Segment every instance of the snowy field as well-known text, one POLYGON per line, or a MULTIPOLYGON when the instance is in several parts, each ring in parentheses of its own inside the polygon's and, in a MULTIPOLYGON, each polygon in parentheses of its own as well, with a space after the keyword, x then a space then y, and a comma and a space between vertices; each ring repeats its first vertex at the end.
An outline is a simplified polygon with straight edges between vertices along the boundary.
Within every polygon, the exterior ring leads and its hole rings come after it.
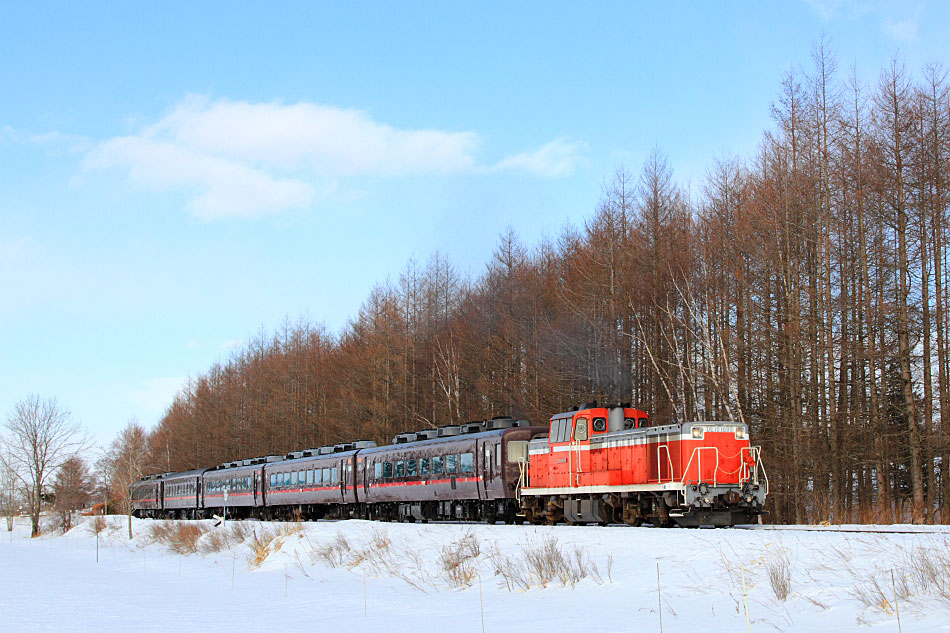
POLYGON ((243 521, 216 528, 209 522, 134 521, 135 540, 127 541, 125 517, 106 517, 98 522, 99 546, 97 563, 97 522, 87 518, 67 534, 30 539, 28 521, 20 518, 13 533, 0 532, 0 631, 26 632, 277 631, 447 631, 451 633, 550 631, 619 632, 661 631, 669 632, 766 631, 898 631, 898 608, 903 631, 950 631, 950 535, 937 528, 913 534, 738 529, 696 530, 613 527, 544 527, 443 524, 414 525, 356 521, 289 524, 243 521), (657 564, 660 575, 661 614, 658 609, 657 564))

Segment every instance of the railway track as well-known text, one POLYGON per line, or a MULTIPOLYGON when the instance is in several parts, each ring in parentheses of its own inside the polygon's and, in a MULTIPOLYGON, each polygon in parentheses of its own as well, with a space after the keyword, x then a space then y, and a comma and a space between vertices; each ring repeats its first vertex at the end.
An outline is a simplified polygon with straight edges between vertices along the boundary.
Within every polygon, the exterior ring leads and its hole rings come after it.
POLYGON ((916 529, 896 526, 892 528, 884 526, 878 528, 868 529, 857 527, 844 527, 817 525, 813 526, 791 525, 787 526, 779 525, 736 525, 733 529, 765 531, 800 532, 826 532, 868 534, 889 534, 950 535, 950 528, 942 530, 916 529))

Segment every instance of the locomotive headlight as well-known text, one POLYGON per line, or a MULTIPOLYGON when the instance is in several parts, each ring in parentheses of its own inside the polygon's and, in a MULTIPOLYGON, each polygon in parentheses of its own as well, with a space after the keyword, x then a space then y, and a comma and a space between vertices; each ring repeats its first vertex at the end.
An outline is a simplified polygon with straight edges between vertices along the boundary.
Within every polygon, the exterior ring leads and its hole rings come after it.
POLYGON ((742 440, 747 438, 747 434, 745 429, 741 428, 737 428, 735 432, 735 435, 736 439, 742 440))
POLYGON ((695 427, 695 425, 692 429, 692 439, 703 439, 704 431, 702 427, 695 427))

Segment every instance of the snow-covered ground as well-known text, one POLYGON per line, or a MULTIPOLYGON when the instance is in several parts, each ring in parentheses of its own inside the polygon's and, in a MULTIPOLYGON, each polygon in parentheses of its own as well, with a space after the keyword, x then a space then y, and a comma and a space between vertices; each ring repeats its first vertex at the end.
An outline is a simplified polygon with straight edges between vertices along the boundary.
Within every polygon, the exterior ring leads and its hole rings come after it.
POLYGON ((393 524, 358 521, 287 524, 241 521, 218 527, 200 521, 203 534, 193 543, 170 522, 135 520, 135 540, 127 541, 124 517, 107 517, 101 526, 97 563, 94 521, 86 519, 67 534, 30 539, 28 521, 20 519, 13 533, 0 532, 0 631, 100 632, 199 631, 447 631, 451 633, 519 631, 661 631, 656 575, 659 564, 663 631, 746 631, 746 603, 751 631, 898 631, 897 608, 904 631, 950 631, 950 535, 933 528, 916 534, 732 529, 697 530, 614 527, 543 527, 455 524, 393 524), (169 549, 179 536, 179 549, 198 551, 181 555, 169 549), (788 581, 788 595, 781 601, 783 579, 788 581), (558 553, 567 561, 558 568, 558 553))

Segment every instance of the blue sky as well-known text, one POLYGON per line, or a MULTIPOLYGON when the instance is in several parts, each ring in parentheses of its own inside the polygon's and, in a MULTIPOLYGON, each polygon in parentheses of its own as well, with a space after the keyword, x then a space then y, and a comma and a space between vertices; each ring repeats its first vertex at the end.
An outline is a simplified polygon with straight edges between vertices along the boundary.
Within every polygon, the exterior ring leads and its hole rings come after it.
POLYGON ((411 256, 423 262, 438 249, 467 274, 480 274, 501 232, 511 225, 528 245, 590 216, 605 180, 622 164, 637 172, 651 147, 665 151, 680 183, 698 188, 705 170, 717 156, 749 156, 769 122, 769 108, 785 71, 809 64, 811 47, 824 31, 831 39, 842 75, 854 61, 863 80, 873 83, 892 54, 900 53, 911 71, 945 57, 950 14, 945 3, 813 2, 801 3, 280 3, 180 3, 103 5, 2 3, 0 16, 0 415, 27 393, 55 396, 104 444, 133 416, 152 427, 186 377, 200 374, 259 329, 273 330, 285 316, 322 322, 336 332, 353 316, 374 283, 397 277, 411 256))

